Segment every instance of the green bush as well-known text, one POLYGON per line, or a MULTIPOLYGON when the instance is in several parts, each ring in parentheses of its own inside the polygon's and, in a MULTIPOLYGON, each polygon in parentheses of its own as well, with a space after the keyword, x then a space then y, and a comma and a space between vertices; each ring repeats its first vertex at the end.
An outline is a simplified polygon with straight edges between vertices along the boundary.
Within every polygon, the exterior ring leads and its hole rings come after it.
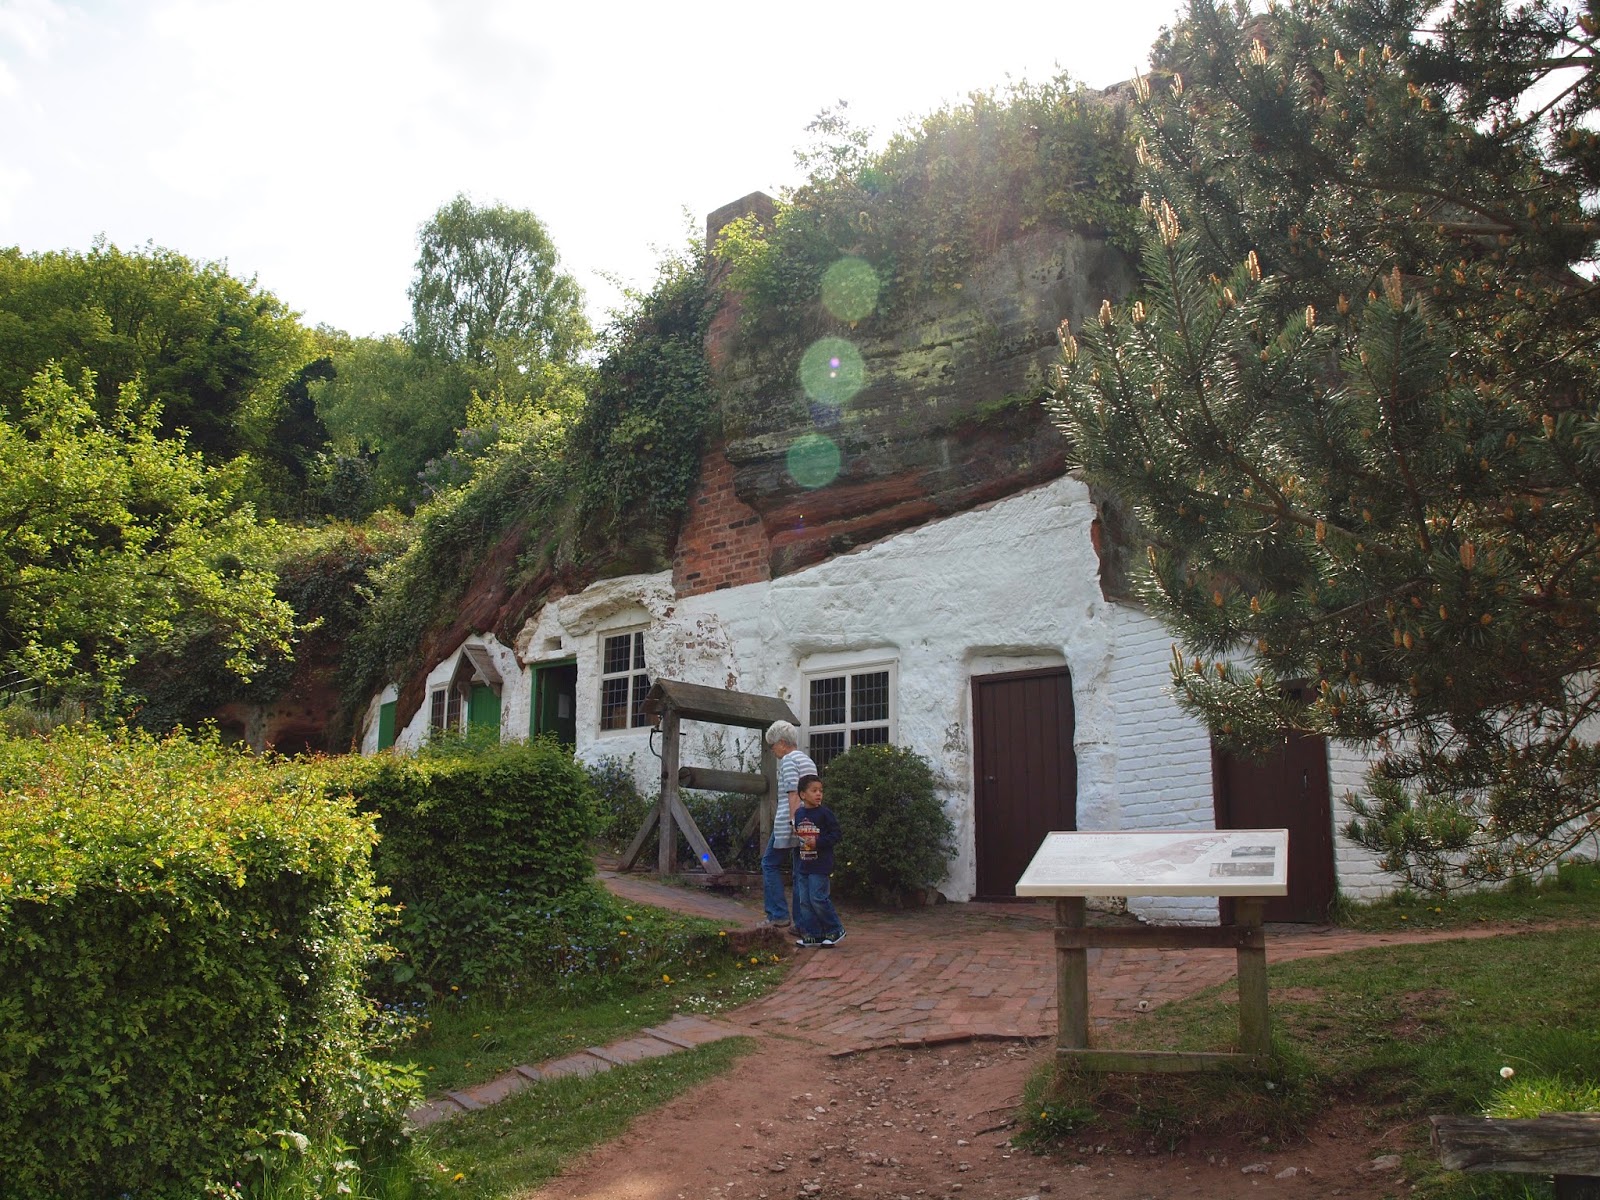
POLYGON ((311 1137, 348 1136, 338 1117, 354 1109, 392 1135, 415 1089, 399 1076, 376 1080, 365 1061, 363 970, 376 951, 377 897, 371 874, 372 823, 327 790, 318 765, 298 766, 237 752, 208 741, 63 728, 44 738, 0 738, 0 1197, 191 1197, 230 1179, 262 1135, 286 1129, 311 1137))
POLYGON ((937 796, 932 770, 926 759, 908 748, 858 745, 832 761, 825 774, 825 803, 838 815, 844 836, 836 855, 835 884, 840 894, 896 904, 940 882, 946 875, 949 860, 954 851, 952 822, 937 796))
POLYGON ((588 843, 594 829, 593 799, 583 768, 551 738, 525 742, 474 744, 449 739, 414 756, 386 755, 352 762, 346 780, 361 810, 376 814, 380 840, 373 859, 379 880, 399 903, 478 894, 548 897, 558 895, 586 881, 593 874, 588 843))
POLYGON ((655 802, 654 798, 646 798, 637 786, 632 756, 625 760, 614 756, 608 756, 584 767, 594 797, 597 816, 597 832, 594 838, 601 847, 618 854, 630 844, 655 802))
POLYGON ((596 824, 592 791, 582 765, 553 740, 544 738, 529 742, 477 744, 450 739, 413 757, 390 755, 348 762, 341 775, 362 810, 376 815, 380 840, 374 855, 375 874, 403 911, 393 938, 402 956, 390 975, 399 985, 419 982, 433 988, 469 983, 485 985, 504 972, 521 970, 516 953, 539 907, 580 887, 593 876, 590 843, 596 824))

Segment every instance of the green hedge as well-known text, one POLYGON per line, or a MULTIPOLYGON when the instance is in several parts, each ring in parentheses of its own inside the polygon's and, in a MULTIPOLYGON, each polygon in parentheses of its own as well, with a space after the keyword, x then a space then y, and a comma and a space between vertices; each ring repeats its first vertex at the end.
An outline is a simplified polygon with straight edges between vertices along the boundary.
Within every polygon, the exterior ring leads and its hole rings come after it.
POLYGON ((577 889, 593 876, 590 840, 596 830, 594 798, 586 774, 570 753, 552 740, 482 744, 451 739, 413 756, 389 755, 348 762, 340 776, 363 810, 376 815, 380 841, 373 859, 378 879, 403 912, 393 939, 403 955, 392 976, 395 983, 419 981, 435 988, 457 985, 492 986, 497 975, 515 968, 519 924, 514 914, 577 889))
POLYGON ((825 802, 839 817, 844 837, 836 853, 835 883, 840 893, 896 905, 944 880, 954 848, 952 823, 937 795, 933 772, 926 758, 907 748, 871 745, 853 748, 830 762, 824 777, 825 802))
POLYGON ((221 748, 216 742, 59 729, 46 738, 0 738, 0 1197, 192 1197, 237 1176, 249 1148, 274 1130, 328 1134, 343 1111, 370 1113, 372 1075, 364 1059, 362 976, 374 948, 377 898, 370 871, 373 825, 327 791, 313 768, 298 768, 221 748))

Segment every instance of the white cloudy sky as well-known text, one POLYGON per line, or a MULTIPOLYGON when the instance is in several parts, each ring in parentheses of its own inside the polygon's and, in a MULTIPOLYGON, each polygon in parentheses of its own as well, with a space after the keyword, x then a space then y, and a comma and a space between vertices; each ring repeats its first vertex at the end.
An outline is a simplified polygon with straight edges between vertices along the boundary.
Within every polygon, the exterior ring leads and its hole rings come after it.
POLYGON ((799 179, 792 156, 812 115, 841 99, 882 138, 908 118, 1011 79, 1046 80, 1058 67, 1096 87, 1130 77, 1181 0, 996 0, 771 4, 542 0, 0 0, 0 247, 85 250, 98 233, 125 249, 153 242, 256 279, 306 317, 360 334, 398 331, 405 322, 417 227, 455 193, 532 210, 547 224, 567 267, 584 285, 597 321, 618 295, 605 277, 647 284, 660 247, 680 245, 692 220, 757 188, 774 193, 799 179))

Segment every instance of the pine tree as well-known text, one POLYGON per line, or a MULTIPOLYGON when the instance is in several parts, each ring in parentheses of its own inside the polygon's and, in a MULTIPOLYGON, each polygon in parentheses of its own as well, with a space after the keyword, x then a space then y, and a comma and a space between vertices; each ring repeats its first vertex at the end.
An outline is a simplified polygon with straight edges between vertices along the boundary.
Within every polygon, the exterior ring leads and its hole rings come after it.
POLYGON ((1299 0, 1258 15, 1200 0, 1157 49, 1157 71, 1137 87, 1149 219, 1143 296, 1076 332, 1065 328, 1056 410, 1083 474, 1133 505, 1149 542, 1145 599, 1180 635, 1174 673, 1179 699, 1229 745, 1263 747, 1283 726, 1357 742, 1377 754, 1348 832, 1409 882, 1435 889, 1534 871, 1600 832, 1600 663, 1600 305, 1594 285, 1574 270, 1595 248, 1596 139, 1580 123, 1594 108, 1593 13, 1569 19, 1554 5, 1459 0, 1442 11, 1421 0, 1299 0))

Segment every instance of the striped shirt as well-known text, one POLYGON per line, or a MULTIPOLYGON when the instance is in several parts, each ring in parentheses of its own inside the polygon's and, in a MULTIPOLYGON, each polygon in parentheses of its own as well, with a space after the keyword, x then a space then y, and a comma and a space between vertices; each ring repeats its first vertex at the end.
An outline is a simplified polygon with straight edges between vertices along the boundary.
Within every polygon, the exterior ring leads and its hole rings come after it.
POLYGON ((789 797, 791 793, 798 792, 798 780, 805 775, 817 775, 818 771, 812 759, 804 751, 796 749, 782 758, 778 765, 778 798, 774 824, 772 844, 774 848, 781 849, 792 848, 800 843, 793 833, 793 823, 789 797))

